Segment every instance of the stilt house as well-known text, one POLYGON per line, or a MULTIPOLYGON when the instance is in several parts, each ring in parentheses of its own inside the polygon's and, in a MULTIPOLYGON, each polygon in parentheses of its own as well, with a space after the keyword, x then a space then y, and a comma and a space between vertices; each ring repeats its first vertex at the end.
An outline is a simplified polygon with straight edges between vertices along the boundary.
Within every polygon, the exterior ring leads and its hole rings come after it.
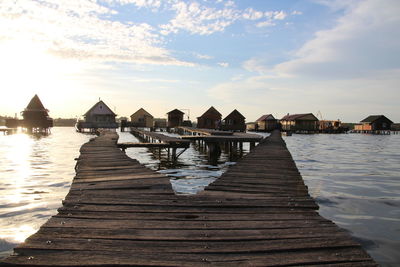
POLYGON ((371 115, 366 118, 359 123, 361 124, 356 124, 354 130, 361 131, 374 131, 387 130, 391 130, 391 125, 394 123, 384 115, 371 115))
POLYGON ((246 130, 249 131, 256 131, 256 125, 258 125, 254 122, 250 122, 246 123, 246 130))
POLYGON ((93 129, 93 130, 101 128, 111 129, 118 128, 118 125, 115 118, 117 114, 116 114, 101 100, 93 106, 84 114, 84 121, 79 121, 77 124, 77 130, 80 131, 83 129, 93 129))
POLYGON ((221 125, 221 121, 222 117, 221 113, 219 113, 212 105, 203 115, 197 118, 197 128, 215 129, 219 129, 221 125))
POLYGON ((35 129, 41 131, 47 131, 47 129, 53 126, 53 119, 49 117, 48 111, 43 105, 39 98, 36 94, 31 100, 26 108, 21 113, 23 117, 22 126, 30 130, 35 129))
POLYGON ((182 126, 184 114, 185 113, 177 109, 175 109, 167 113, 168 117, 168 127, 172 127, 170 128, 182 126))
POLYGON ((285 116, 280 120, 281 126, 283 131, 304 132, 314 132, 318 131, 319 124, 318 123, 318 118, 311 113, 306 113, 308 114, 294 114, 290 115, 288 114, 285 116))
POLYGON ((223 120, 222 130, 234 131, 238 131, 243 132, 246 130, 245 118, 240 112, 235 109, 223 120))
POLYGON ((260 117, 260 118, 256 120, 256 129, 257 131, 261 131, 270 132, 278 128, 278 121, 274 117, 272 114, 267 114, 260 117))
POLYGON ((153 119, 154 123, 154 128, 167 128, 167 120, 164 118, 155 118, 153 119))
POLYGON ((134 113, 130 116, 131 120, 131 125, 134 127, 141 127, 152 128, 154 125, 154 117, 148 112, 142 108, 139 109, 139 110, 134 113))

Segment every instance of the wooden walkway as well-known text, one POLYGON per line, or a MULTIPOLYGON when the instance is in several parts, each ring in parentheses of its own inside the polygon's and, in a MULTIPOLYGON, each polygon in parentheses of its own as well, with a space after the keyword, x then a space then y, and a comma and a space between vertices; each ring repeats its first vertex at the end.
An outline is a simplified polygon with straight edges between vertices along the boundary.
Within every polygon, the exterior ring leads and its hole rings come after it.
POLYGON ((91 265, 96 266, 112 265, 117 266, 226 266, 286 266, 312 265, 337 266, 377 266, 368 254, 349 235, 334 224, 318 215, 316 203, 309 195, 306 187, 279 133, 274 133, 202 192, 193 196, 175 195, 168 178, 142 166, 135 160, 127 157, 116 145, 117 134, 105 134, 82 146, 75 177, 71 189, 58 213, 42 226, 39 231, 14 250, 15 254, 3 260, 3 264, 52 266, 56 265, 73 266, 91 265))

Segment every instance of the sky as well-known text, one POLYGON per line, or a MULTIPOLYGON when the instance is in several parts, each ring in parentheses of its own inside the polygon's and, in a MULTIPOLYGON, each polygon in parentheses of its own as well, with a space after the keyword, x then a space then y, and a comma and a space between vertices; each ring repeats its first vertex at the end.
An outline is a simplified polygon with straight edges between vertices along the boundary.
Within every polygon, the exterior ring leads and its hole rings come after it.
POLYGON ((175 108, 182 109, 193 121, 212 105, 225 117, 235 108, 246 117, 246 121, 253 121, 264 114, 272 114, 278 119, 289 113, 313 113, 321 119, 339 119, 345 122, 358 122, 369 115, 383 114, 396 122, 400 122, 400 1, 396 0, 153 0, 37 0, 0 0, 0 66, 1 80, 0 115, 13 116, 23 110, 36 93, 53 117, 75 118, 81 116, 100 99, 120 116, 129 116, 142 107, 156 117, 165 117, 167 112, 175 108))

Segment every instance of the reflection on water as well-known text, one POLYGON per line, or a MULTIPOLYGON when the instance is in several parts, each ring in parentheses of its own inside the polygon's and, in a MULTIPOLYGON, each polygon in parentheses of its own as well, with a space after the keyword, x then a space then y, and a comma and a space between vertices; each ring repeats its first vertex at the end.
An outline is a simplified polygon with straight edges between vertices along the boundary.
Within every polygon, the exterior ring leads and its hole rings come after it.
MULTIPOLYGON (((235 164, 235 160, 241 156, 239 155, 229 158, 229 156, 223 148, 222 152, 217 162, 210 163, 207 153, 204 147, 200 147, 197 143, 191 143, 190 147, 180 156, 176 162, 167 161, 167 150, 162 150, 160 159, 159 157, 159 149, 135 148, 130 148, 126 150, 126 154, 131 157, 136 159, 147 167, 172 177, 170 180, 174 190, 178 194, 194 194, 201 190, 220 176, 230 165, 235 164)), ((120 134, 119 142, 139 142, 139 140, 131 134, 125 132, 120 134)), ((243 153, 246 154, 249 150, 249 144, 244 142, 243 149, 243 153)), ((180 136, 176 134, 163 132, 165 134, 171 136, 180 136)))
POLYGON ((92 136, 79 134, 72 128, 52 128, 52 134, 47 136, 20 134, 0 136, 0 256, 8 255, 15 244, 22 242, 33 233, 52 215, 56 213, 56 209, 61 205, 61 201, 69 190, 69 186, 75 174, 74 167, 75 163, 74 159, 79 155, 79 147, 92 136))
POLYGON ((371 256, 383 266, 400 266, 400 260, 400 151, 400 135, 383 136, 354 134, 342 135, 295 135, 284 138, 306 183, 309 187, 310 193, 317 201, 320 206, 320 215, 332 220, 340 226, 346 229, 367 249, 371 256))

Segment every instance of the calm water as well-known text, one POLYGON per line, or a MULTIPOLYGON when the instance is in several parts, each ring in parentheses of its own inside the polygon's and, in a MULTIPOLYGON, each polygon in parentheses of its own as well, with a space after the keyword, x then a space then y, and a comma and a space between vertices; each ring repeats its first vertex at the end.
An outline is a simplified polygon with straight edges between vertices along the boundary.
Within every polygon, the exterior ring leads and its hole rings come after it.
MULTIPOLYGON (((295 135, 284 138, 310 190, 311 195, 316 198, 320 206, 320 214, 334 221, 357 238, 374 258, 383 266, 400 266, 400 181, 400 135, 380 136, 349 134, 341 135, 295 135)), ((61 201, 68 192, 70 183, 74 175, 74 158, 78 156, 80 146, 93 136, 76 133, 73 128, 54 128, 50 136, 39 138, 20 134, 0 137, 0 256, 8 255, 14 246, 36 231, 61 205, 61 201)), ((204 151, 193 143, 190 148, 181 155, 176 165, 172 165, 165 160, 166 152, 162 152, 161 160, 158 159, 158 150, 153 151, 143 148, 128 149, 126 154, 137 159, 148 167, 170 176, 175 191, 180 194, 194 194, 221 175, 234 162, 230 162, 227 155, 223 153, 217 163, 210 164, 204 151)), ((120 133, 120 142, 138 140, 129 133, 120 133)), ((245 154, 249 146, 244 146, 245 154)))
POLYGON ((330 219, 343 228, 347 229, 367 249, 371 256, 383 266, 400 266, 400 135, 383 136, 355 134, 342 134, 340 135, 295 135, 285 138, 288 147, 312 195, 317 201, 320 206, 320 214, 326 218, 330 219))
POLYGON ((3 136, 0 132, 0 257, 9 254, 11 249, 17 244, 24 241, 28 236, 36 232, 40 226, 52 215, 56 214, 56 209, 61 206, 61 201, 65 196, 69 189, 70 184, 75 174, 74 168, 75 164, 74 158, 79 157, 79 147, 92 136, 76 133, 73 127, 67 128, 53 128, 50 136, 31 136, 24 134, 18 134, 3 136))

